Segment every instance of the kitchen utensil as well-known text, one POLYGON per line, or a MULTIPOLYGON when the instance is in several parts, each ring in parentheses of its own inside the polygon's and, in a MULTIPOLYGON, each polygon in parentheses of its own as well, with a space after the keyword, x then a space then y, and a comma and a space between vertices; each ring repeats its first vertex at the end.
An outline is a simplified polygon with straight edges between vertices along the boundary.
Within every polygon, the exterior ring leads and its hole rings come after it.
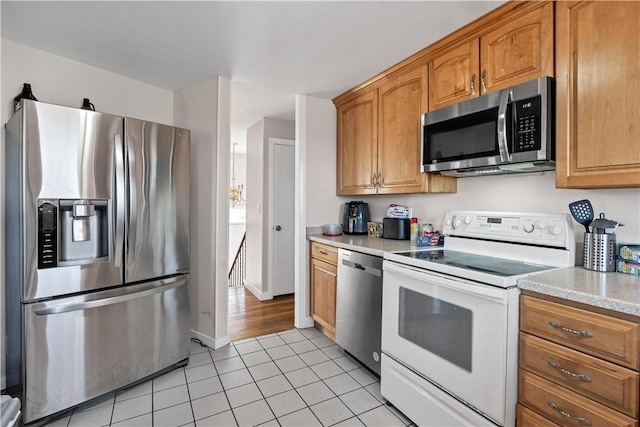
POLYGON ((624 226, 624 224, 621 224, 616 221, 613 221, 605 218, 605 214, 600 212, 599 218, 594 220, 590 224, 591 231, 597 234, 605 234, 607 229, 614 229, 613 234, 616 231, 618 226, 624 226))
POLYGON ((569 204, 569 209, 574 219, 585 227, 585 232, 588 233, 590 232, 589 226, 594 218, 594 213, 593 208, 589 200, 583 199, 569 204))

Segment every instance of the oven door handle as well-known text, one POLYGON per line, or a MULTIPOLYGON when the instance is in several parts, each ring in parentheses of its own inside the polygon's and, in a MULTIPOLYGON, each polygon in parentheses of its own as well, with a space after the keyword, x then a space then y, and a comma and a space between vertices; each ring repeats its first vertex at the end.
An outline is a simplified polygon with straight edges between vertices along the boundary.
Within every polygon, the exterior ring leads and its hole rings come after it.
POLYGON ((512 89, 510 88, 501 91, 498 113, 498 121, 497 132, 498 146, 500 154, 501 162, 507 163, 512 161, 512 157, 509 151, 507 135, 507 111, 509 102, 513 100, 512 89))
POLYGON ((411 266, 402 265, 385 259, 383 266, 384 274, 397 274, 412 278, 439 287, 447 288, 454 291, 474 296, 506 305, 509 301, 504 289, 500 289, 485 285, 470 282, 464 279, 443 275, 439 273, 411 266))

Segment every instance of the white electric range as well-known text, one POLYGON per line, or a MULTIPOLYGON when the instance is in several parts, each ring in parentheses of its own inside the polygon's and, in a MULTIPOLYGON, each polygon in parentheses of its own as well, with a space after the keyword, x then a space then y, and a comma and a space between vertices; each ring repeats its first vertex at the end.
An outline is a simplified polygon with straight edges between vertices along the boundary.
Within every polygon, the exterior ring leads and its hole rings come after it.
POLYGON ((517 390, 519 290, 516 283, 518 278, 553 269, 573 266, 575 262, 575 241, 573 225, 569 214, 456 211, 447 213, 443 230, 445 236, 444 247, 385 254, 383 266, 383 302, 381 391, 383 396, 421 426, 515 425, 517 390))

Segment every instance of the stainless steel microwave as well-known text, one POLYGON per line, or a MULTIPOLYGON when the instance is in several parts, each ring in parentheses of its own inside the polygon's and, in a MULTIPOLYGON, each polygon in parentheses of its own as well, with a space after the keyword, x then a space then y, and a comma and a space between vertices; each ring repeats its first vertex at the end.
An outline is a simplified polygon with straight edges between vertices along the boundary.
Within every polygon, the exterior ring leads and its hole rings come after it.
POLYGON ((422 171, 460 177, 555 170, 554 91, 554 80, 550 77, 543 77, 528 82, 494 92, 454 105, 426 113, 422 116, 422 171))

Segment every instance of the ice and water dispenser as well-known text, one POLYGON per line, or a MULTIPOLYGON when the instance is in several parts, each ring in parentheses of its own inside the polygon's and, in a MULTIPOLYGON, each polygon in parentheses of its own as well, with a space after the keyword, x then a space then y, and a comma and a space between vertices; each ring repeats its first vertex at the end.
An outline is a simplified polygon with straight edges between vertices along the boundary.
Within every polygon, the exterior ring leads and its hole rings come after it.
POLYGON ((103 261, 108 259, 108 229, 108 200, 100 199, 38 199, 38 269, 67 266, 103 261))

